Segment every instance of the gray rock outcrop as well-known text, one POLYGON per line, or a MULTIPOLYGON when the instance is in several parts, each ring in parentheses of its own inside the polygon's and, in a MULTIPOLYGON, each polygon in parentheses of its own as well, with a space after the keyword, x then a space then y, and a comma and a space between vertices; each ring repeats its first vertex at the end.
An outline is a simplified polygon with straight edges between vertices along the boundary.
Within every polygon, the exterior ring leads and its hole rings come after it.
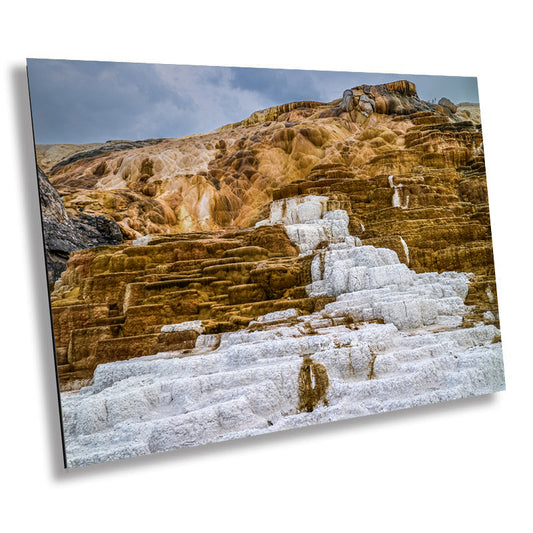
POLYGON ((375 109, 375 100, 371 97, 366 94, 362 94, 359 99, 359 108, 362 114, 367 117, 373 113, 375 109))
POLYGON ((41 169, 37 166, 38 183, 42 217, 42 223, 45 247, 45 255, 48 279, 50 284, 55 282, 66 268, 66 263, 71 252, 82 249, 91 248, 96 246, 121 243, 123 239, 119 226, 113 221, 102 215, 98 216, 81 215, 74 217, 70 217, 62 202, 59 195, 41 169))
POLYGON ((346 89, 343 93, 343 99, 341 104, 339 105, 345 110, 343 111, 349 112, 353 110, 354 108, 354 95, 352 90, 350 89, 346 89))
POLYGON ((438 105, 445 108, 449 109, 452 113, 456 113, 457 109, 457 106, 447 98, 443 97, 438 101, 438 105))

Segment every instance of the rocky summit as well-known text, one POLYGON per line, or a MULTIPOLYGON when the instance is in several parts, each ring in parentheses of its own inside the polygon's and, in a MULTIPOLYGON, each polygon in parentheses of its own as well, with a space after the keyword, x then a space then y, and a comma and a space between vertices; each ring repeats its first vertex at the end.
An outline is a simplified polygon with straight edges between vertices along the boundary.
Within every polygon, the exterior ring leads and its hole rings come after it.
POLYGON ((502 390, 504 383, 481 126, 478 105, 441 98, 437 104, 422 101, 409 80, 347 88, 334 102, 299 101, 258 111, 245 120, 208 133, 182 138, 38 147, 44 230, 51 278, 56 279, 51 298, 67 457, 70 466, 115 459, 502 390))

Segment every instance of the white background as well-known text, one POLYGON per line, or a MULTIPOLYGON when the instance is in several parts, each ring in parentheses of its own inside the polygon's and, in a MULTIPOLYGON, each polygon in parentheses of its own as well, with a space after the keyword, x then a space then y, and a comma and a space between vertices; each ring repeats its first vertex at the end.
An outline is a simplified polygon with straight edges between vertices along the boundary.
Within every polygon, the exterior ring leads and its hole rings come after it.
POLYGON ((4 6, 1 37, 2 65, 2 277, 1 475, 3 492, 0 519, 5 531, 163 531, 407 531, 411 532, 524 531, 531 529, 532 438, 531 251, 533 197, 531 159, 531 16, 526 14, 526 2, 327 2, 260 2, 256 8, 244 2, 104 2, 11 2, 4 6), (81 59, 478 76, 485 145, 508 391, 500 394, 205 447, 63 472, 29 113, 24 73, 25 57, 81 59))

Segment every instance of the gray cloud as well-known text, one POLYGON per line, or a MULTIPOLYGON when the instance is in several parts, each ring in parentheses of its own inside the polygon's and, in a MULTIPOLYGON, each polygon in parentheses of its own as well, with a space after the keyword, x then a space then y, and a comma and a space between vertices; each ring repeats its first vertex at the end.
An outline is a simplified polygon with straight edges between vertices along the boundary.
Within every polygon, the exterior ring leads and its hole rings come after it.
POLYGON ((209 131, 227 123, 242 120, 256 110, 295 100, 309 100, 330 101, 340 96, 345 88, 365 83, 375 84, 406 78, 416 83, 420 97, 427 100, 444 96, 454 101, 478 101, 476 79, 453 77, 268 69, 194 66, 28 59, 28 71, 36 142, 46 144, 99 142, 111 139, 143 139, 155 137, 178 137, 189 134, 209 131))

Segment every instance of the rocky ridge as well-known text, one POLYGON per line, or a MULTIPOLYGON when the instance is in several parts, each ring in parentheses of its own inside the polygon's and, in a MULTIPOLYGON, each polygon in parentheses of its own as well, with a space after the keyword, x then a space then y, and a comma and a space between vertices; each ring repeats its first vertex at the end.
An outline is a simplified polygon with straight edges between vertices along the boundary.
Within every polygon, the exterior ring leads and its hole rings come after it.
MULTIPOLYGON (((331 165, 354 169, 357 180, 372 177, 379 165, 364 165, 383 152, 404 152, 406 130, 417 124, 462 121, 464 114, 460 105, 455 116, 446 108, 418 100, 415 86, 407 82, 395 82, 383 86, 354 88, 350 90, 350 104, 309 102, 295 102, 258 112, 240 123, 228 125, 214 132, 181 138, 132 143, 118 142, 92 147, 82 146, 79 153, 70 153, 62 159, 48 157, 46 171, 51 182, 60 193, 68 211, 109 216, 118 223, 126 238, 134 239, 146 234, 221 229, 231 226, 250 226, 262 217, 262 211, 271 199, 274 190, 286 184, 305 179, 315 170, 331 165), (434 118, 416 118, 414 122, 409 118, 417 113, 426 113, 434 118)), ((455 151, 465 164, 477 146, 467 139, 451 139, 450 135, 441 135, 416 151, 455 151)), ((411 158, 413 165, 423 165, 430 160, 422 154, 411 158)), ((51 151, 50 147, 46 152, 37 151, 41 161, 51 151)), ((444 161, 432 161, 429 167, 442 166, 444 161)))

